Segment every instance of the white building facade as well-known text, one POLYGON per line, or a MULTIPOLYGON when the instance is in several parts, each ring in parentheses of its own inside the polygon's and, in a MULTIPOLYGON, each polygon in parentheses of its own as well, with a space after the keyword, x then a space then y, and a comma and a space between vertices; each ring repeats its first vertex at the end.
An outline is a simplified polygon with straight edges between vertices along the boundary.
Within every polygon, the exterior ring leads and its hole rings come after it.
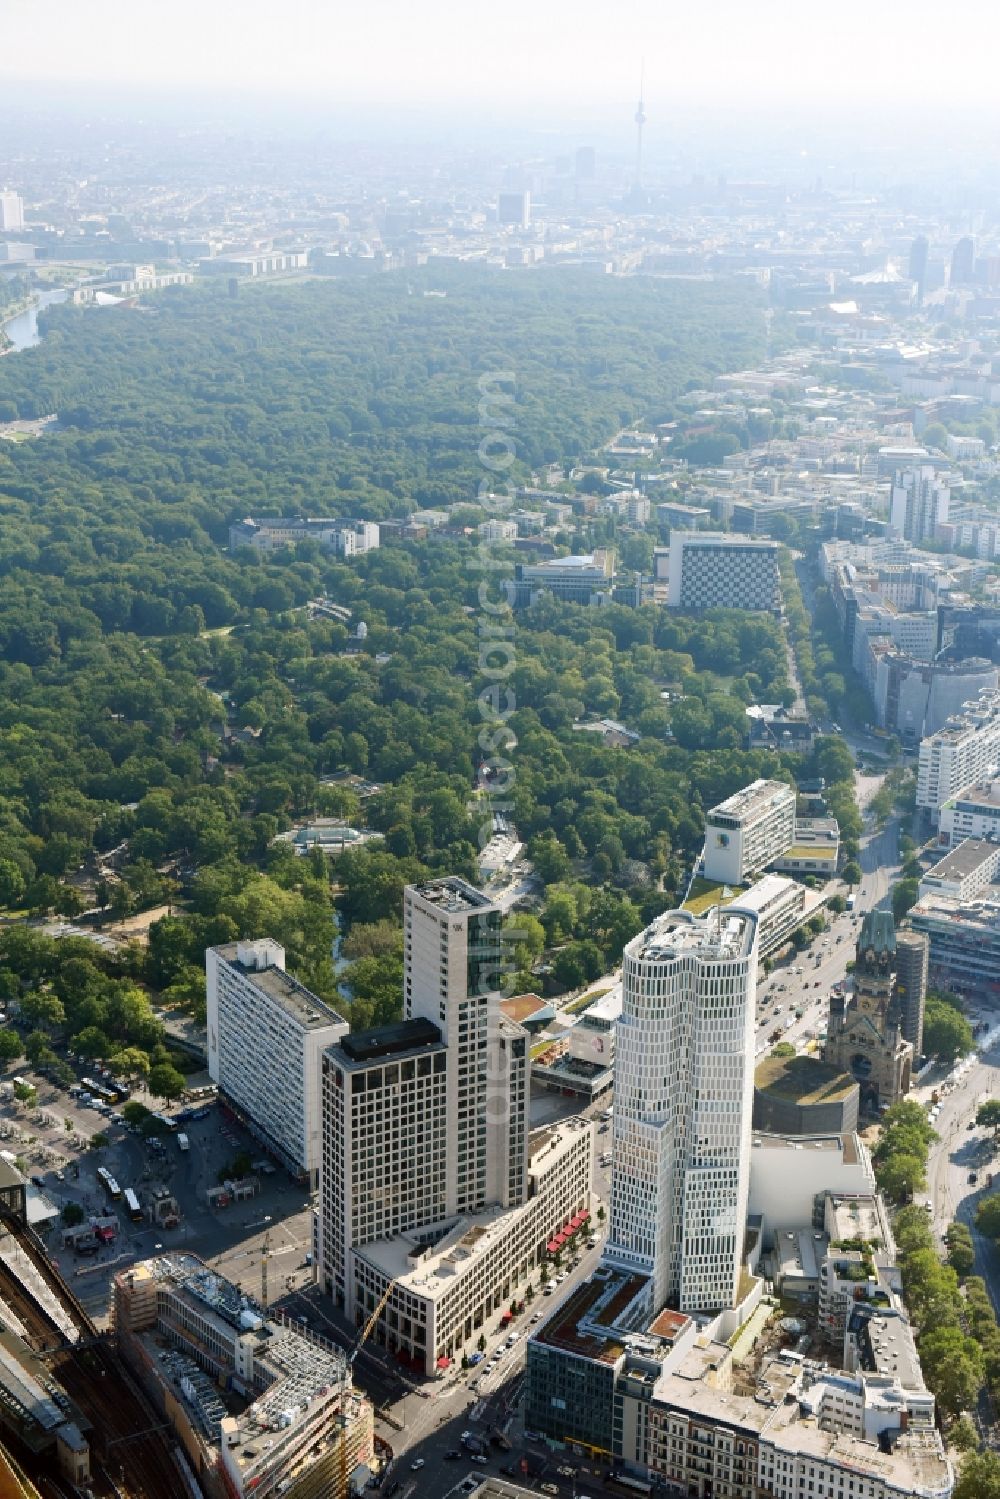
POLYGON ((291 1171, 316 1186, 321 1160, 320 1062, 324 1049, 348 1033, 347 1022, 285 971, 285 952, 278 943, 267 939, 226 944, 206 951, 207 1000, 207 1043, 209 1074, 224 1097, 232 1103, 256 1135, 291 1171))
POLYGON ((938 732, 923 739, 920 744, 917 783, 917 806, 935 812, 965 787, 986 780, 1000 769, 1000 692, 989 691, 964 704, 961 712, 950 718, 938 732))
POLYGON ((617 1035, 611 1222, 606 1257, 630 1270, 649 1275, 653 1308, 669 1303, 686 1311, 716 1310, 737 1303, 749 1182, 757 948, 756 915, 722 910, 698 921, 688 912, 666 913, 626 946, 623 963, 623 1008, 617 1035))
POLYGON ((706 817, 706 838, 703 873, 707 880, 732 885, 742 884, 752 875, 758 874, 795 844, 795 789, 780 781, 757 780, 710 810, 706 817))
POLYGON ((890 532, 918 544, 923 541, 935 539, 938 525, 948 521, 950 497, 950 488, 939 479, 933 466, 923 465, 916 468, 897 471, 892 488, 890 508, 890 532))

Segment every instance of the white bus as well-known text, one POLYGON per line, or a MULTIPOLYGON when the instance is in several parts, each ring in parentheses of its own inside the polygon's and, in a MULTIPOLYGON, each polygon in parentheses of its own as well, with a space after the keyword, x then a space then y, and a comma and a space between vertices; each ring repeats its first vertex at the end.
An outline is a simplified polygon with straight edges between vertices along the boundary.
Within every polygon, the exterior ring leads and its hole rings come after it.
POLYGON ((124 1192, 124 1202, 129 1218, 134 1222, 142 1222, 142 1212, 140 1202, 134 1190, 130 1188, 126 1188, 124 1192))

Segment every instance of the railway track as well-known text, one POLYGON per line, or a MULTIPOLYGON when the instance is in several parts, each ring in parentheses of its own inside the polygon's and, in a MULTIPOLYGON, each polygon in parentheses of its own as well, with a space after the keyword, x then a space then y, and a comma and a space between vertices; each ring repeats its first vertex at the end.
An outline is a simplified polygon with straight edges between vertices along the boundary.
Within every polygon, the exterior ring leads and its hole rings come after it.
POLYGON ((44 1360, 51 1373, 93 1426, 88 1439, 109 1480, 103 1487, 109 1499, 117 1493, 123 1499, 178 1499, 187 1489, 171 1454, 172 1441, 160 1428, 163 1424, 105 1336, 101 1335, 69 1289, 60 1281, 31 1233, 8 1220, 4 1224, 29 1255, 34 1266, 61 1303, 79 1333, 79 1343, 71 1343, 11 1270, 0 1261, 0 1294, 24 1326, 27 1342, 44 1360))

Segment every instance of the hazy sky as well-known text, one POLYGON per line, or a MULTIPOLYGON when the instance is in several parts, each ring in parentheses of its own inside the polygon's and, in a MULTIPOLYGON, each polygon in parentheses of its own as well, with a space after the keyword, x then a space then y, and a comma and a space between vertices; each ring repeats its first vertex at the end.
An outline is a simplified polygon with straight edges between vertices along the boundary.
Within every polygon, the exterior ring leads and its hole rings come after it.
POLYGON ((799 112, 902 104, 925 118, 951 103, 996 108, 1000 6, 993 0, 732 0, 457 0, 169 0, 165 5, 130 6, 118 0, 0 0, 0 102, 4 81, 69 80, 105 89, 111 83, 182 92, 205 87, 310 97, 322 94, 334 105, 480 104, 498 113, 528 106, 534 114, 603 115, 635 100, 640 60, 645 59, 647 105, 652 110, 689 104, 727 112, 739 103, 772 109, 792 101, 799 112))

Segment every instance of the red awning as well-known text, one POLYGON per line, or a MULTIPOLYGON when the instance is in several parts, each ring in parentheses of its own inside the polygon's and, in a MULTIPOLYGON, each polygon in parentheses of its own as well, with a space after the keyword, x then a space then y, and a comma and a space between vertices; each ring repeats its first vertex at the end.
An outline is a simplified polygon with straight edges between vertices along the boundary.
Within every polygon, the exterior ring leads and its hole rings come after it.
POLYGON ((580 1227, 585 1220, 585 1214, 581 1212, 573 1216, 569 1227, 574 1230, 580 1227))
POLYGON ((436 1362, 436 1367, 440 1369, 445 1369, 451 1365, 451 1358, 447 1356, 440 1356, 436 1362))
POLYGON ((549 1253, 554 1253, 562 1246, 554 1239, 548 1241, 546 1248, 549 1253))

